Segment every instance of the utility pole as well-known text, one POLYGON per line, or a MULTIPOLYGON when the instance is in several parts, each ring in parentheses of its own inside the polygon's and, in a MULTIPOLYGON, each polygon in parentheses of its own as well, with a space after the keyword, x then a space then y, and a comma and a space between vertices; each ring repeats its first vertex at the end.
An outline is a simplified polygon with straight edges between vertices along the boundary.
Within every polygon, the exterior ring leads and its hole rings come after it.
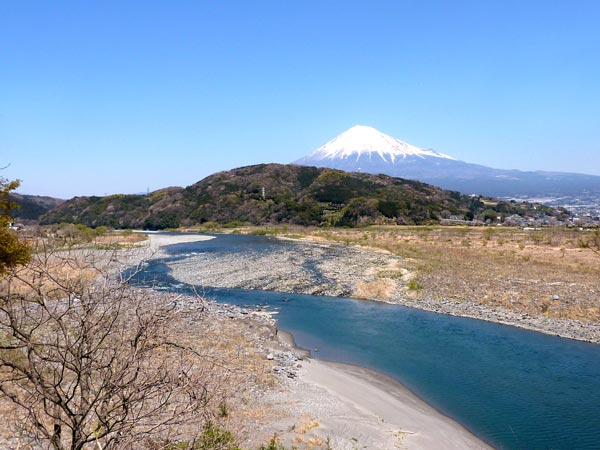
POLYGON ((265 191, 266 193, 265 188, 266 187, 262 187, 261 191, 262 199, 265 200, 266 196, 265 191))

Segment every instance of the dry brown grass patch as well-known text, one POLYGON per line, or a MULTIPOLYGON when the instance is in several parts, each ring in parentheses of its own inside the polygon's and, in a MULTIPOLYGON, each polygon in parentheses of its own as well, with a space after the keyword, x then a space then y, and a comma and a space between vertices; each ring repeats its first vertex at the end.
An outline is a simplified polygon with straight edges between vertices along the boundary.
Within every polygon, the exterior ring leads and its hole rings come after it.
POLYGON ((353 293, 354 297, 362 299, 373 299, 386 300, 390 299, 397 287, 397 282, 389 278, 381 278, 375 281, 361 282, 357 283, 353 293))
MULTIPOLYGON (((369 248, 378 248, 405 258, 404 263, 406 269, 416 273, 422 289, 410 292, 415 298, 447 299, 500 307, 532 316, 573 319, 598 322, 600 318, 597 296, 600 291, 600 256, 589 249, 581 247, 578 243, 587 236, 584 231, 556 227, 527 231, 516 228, 494 227, 386 227, 370 227, 367 234, 364 230, 348 229, 313 230, 309 233, 329 240, 369 248)), ((357 295, 363 298, 373 298, 389 293, 376 282, 362 284, 357 295)))

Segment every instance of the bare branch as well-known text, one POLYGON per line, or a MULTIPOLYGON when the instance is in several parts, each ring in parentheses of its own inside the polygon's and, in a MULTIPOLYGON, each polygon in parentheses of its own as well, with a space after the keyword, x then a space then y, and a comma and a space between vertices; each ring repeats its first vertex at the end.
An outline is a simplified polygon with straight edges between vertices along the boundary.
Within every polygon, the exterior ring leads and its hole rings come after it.
POLYGON ((180 313, 176 305, 182 296, 166 295, 129 286, 128 281, 138 273, 134 271, 124 276, 115 263, 117 256, 113 251, 102 254, 74 249, 57 249, 40 240, 28 267, 11 271, 2 281, 0 303, 0 392, 23 412, 26 418, 21 425, 24 433, 44 441, 54 449, 81 449, 89 445, 104 448, 131 448, 145 437, 166 432, 177 435, 177 425, 197 422, 199 431, 203 422, 211 417, 213 399, 217 398, 221 381, 215 375, 217 367, 222 377, 228 370, 226 364, 187 343, 180 342, 168 331, 172 323, 180 313))

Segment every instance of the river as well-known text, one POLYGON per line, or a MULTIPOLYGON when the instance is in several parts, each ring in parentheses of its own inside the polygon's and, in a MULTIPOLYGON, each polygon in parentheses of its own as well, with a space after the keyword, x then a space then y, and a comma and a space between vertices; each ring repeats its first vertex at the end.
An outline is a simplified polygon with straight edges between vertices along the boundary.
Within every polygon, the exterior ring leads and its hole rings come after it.
POLYGON ((136 279, 136 283, 160 289, 191 293, 195 289, 218 301, 243 306, 262 305, 277 311, 278 327, 293 334, 298 345, 311 351, 313 357, 363 366, 392 376, 440 411, 458 421, 475 434, 497 448, 516 449, 600 449, 600 346, 479 320, 450 316, 384 303, 343 298, 304 295, 264 291, 225 289, 192 286, 173 279, 168 266, 169 262, 204 252, 235 252, 242 259, 245 251, 266 252, 278 245, 303 245, 267 237, 218 235, 214 240, 173 245, 166 248, 167 257, 150 261, 136 279))

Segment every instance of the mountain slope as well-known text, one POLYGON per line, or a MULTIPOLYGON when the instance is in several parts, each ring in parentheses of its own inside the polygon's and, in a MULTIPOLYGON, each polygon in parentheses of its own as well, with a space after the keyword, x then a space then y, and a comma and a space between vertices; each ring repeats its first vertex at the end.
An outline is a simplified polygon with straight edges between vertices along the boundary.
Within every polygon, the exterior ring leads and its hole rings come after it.
POLYGON ((147 195, 129 195, 119 194, 100 197, 95 196, 87 197, 75 197, 67 201, 40 217, 40 224, 65 223, 84 224, 91 227, 104 226, 116 228, 132 228, 161 229, 179 226, 182 214, 185 210, 182 195, 183 189, 179 187, 160 189, 147 195))
POLYGON ((530 172, 496 169, 457 160, 447 155, 430 150, 421 149, 384 134, 370 127, 355 126, 327 143, 307 156, 296 161, 297 164, 334 168, 351 172, 380 173, 392 176, 417 180, 468 194, 487 195, 496 197, 567 196, 575 196, 584 193, 600 194, 600 176, 555 172, 530 172))
POLYGON ((45 213, 63 203, 65 200, 51 197, 43 196, 24 195, 16 193, 12 193, 8 196, 11 201, 18 205, 17 209, 11 211, 11 215, 16 219, 23 220, 36 220, 45 213))
POLYGON ((436 223, 441 218, 493 218, 515 214, 528 215, 561 214, 550 208, 523 203, 497 202, 463 195, 418 182, 384 176, 294 165, 262 164, 214 174, 186 188, 170 188, 144 195, 117 195, 105 197, 78 197, 68 201, 43 216, 41 222, 46 224, 64 222, 81 223, 93 227, 103 225, 119 228, 140 228, 157 229, 210 222, 226 223, 235 221, 254 224, 279 223, 350 226, 378 223, 411 224, 436 223))

